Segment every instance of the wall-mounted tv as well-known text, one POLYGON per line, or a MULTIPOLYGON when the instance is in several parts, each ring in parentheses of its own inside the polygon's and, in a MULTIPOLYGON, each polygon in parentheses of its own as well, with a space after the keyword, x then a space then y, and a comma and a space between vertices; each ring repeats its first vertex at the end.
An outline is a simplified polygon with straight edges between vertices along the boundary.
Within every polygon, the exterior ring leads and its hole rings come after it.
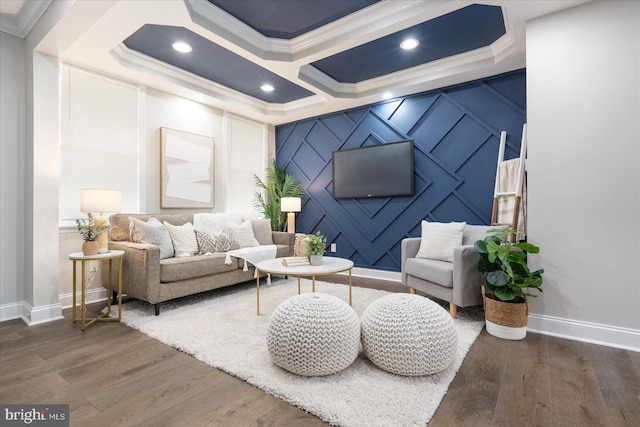
POLYGON ((413 139, 345 150, 333 151, 333 197, 337 199, 342 198, 357 198, 403 196, 410 196, 414 194, 414 146, 413 139))

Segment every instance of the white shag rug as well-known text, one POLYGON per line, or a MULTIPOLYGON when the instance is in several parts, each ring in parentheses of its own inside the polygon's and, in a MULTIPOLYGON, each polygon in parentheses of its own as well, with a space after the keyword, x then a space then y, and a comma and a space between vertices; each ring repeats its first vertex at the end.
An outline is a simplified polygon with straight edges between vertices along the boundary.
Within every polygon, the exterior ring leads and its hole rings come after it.
MULTIPOLYGON (((269 319, 278 304, 297 294, 296 279, 274 279, 271 285, 260 287, 260 316, 256 316, 256 298, 255 285, 244 284, 164 303, 159 316, 155 316, 152 305, 136 300, 123 305, 123 323, 196 358, 201 361, 231 374, 258 388, 306 411, 333 425, 346 427, 403 426, 425 426, 435 412, 469 349, 484 325, 482 318, 470 318, 465 309, 454 321, 458 337, 458 347, 452 363, 446 370, 434 375, 422 377, 404 377, 382 371, 370 362, 361 351, 355 362, 344 371, 324 377, 302 377, 288 372, 273 364, 267 350, 266 339, 269 319)), ((390 293, 384 291, 353 287, 353 307, 359 317, 371 302, 390 293)), ((348 286, 316 281, 316 291, 334 295, 348 302, 348 286)), ((311 292, 311 281, 302 279, 302 292, 311 292)))

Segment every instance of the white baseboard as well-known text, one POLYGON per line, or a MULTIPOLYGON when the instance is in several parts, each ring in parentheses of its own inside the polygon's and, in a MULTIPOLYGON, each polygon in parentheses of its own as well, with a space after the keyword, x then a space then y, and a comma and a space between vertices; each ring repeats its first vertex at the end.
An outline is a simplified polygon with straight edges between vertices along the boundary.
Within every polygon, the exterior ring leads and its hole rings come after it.
MULTIPOLYGON (((397 272, 382 270, 363 268, 354 267, 352 270, 352 275, 355 276, 369 278, 386 280, 400 282, 401 280, 401 273, 397 272)), ((349 274, 347 273, 341 273, 344 274, 349 274)))
POLYGON ((20 318, 28 325, 30 326, 57 320, 64 319, 62 315, 62 308, 60 304, 54 304, 32 308, 26 301, 17 302, 0 306, 0 321, 6 321, 20 318))
POLYGON ((640 352, 640 331, 632 329, 561 318, 550 316, 546 316, 529 313, 527 330, 533 332, 568 339, 596 344, 640 352))
MULTIPOLYGON (((105 301, 111 295, 107 295, 107 288, 102 288, 88 289, 86 292, 86 303, 88 304, 101 301, 105 301)), ((72 292, 65 294, 60 294, 59 299, 62 308, 68 308, 72 307, 73 303, 73 293, 72 292)), ((79 307, 81 300, 81 293, 78 291, 76 297, 77 299, 76 303, 79 307)))
POLYGON ((19 318, 23 318, 23 314, 24 310, 22 301, 18 302, 13 303, 0 305, 0 322, 2 322, 19 318))
MULTIPOLYGON (((60 295, 58 304, 47 305, 34 308, 24 301, 0 305, 0 322, 21 318, 29 326, 48 322, 63 319, 62 313, 62 309, 72 307, 73 303, 73 293, 60 295)), ((105 288, 91 289, 87 290, 86 299, 87 304, 106 300, 108 296, 105 288)), ((81 294, 77 293, 77 305, 80 306, 81 294)))

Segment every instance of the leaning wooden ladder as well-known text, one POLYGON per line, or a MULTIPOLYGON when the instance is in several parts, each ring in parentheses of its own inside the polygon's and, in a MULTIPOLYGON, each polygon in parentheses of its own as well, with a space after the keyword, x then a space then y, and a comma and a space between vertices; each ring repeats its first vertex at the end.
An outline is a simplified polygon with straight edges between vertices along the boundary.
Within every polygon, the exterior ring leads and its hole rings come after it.
MULTIPOLYGON (((520 208, 523 195, 523 188, 525 173, 525 163, 527 147, 526 122, 523 126, 519 160, 517 184, 514 191, 500 191, 500 175, 501 169, 500 164, 505 162, 504 155, 507 136, 507 131, 501 131, 500 143, 498 157, 498 162, 496 168, 496 178, 494 190, 494 194, 491 223, 494 226, 508 226, 513 230, 518 229, 518 225, 521 213, 520 208), (498 213, 500 206, 500 199, 514 197, 513 216, 510 221, 504 221, 504 217, 499 223, 498 213)), ((516 238, 516 234, 510 235, 513 243, 516 238)))

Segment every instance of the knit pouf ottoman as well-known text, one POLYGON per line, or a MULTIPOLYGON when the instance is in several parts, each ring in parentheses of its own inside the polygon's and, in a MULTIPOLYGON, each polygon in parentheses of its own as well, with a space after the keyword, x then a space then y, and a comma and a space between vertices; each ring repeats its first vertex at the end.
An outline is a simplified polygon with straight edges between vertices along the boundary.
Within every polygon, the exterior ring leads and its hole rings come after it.
POLYGON ((267 347, 274 363, 287 371, 304 376, 322 376, 336 373, 350 366, 358 355, 360 344, 360 322, 356 313, 347 303, 334 296, 320 293, 306 293, 289 298, 278 306, 270 318, 267 336, 267 347))
POLYGON ((436 303, 422 296, 410 294, 394 294, 377 299, 366 308, 361 320, 361 335, 364 352, 374 365, 386 371, 403 376, 418 376, 429 375, 442 371, 452 362, 457 346, 457 335, 453 321, 448 312, 436 303))

